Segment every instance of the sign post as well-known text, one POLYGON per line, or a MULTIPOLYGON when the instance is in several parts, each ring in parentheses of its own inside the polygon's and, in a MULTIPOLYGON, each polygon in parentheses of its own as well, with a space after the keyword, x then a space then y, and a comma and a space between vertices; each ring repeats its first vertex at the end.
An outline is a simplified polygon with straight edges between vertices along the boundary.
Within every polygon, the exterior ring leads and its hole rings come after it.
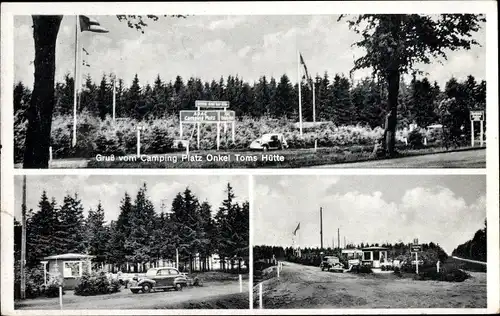
POLYGON ((483 146, 484 140, 484 131, 483 127, 484 127, 483 123, 484 119, 484 111, 470 111, 471 131, 471 146, 474 147, 475 143, 474 126, 474 122, 479 121, 480 123, 480 145, 483 146))
POLYGON ((418 259, 418 253, 422 251, 422 245, 418 244, 418 239, 415 239, 414 242, 416 241, 417 242, 413 244, 412 243, 410 251, 415 253, 416 267, 416 274, 420 273, 419 272, 418 268, 419 264, 418 259))
POLYGON ((141 146, 140 141, 140 136, 141 126, 137 126, 137 156, 140 156, 140 150, 141 146))
POLYGON ((235 111, 223 110, 186 110, 184 111, 180 111, 180 126, 181 138, 182 136, 182 124, 196 124, 198 129, 197 141, 199 150, 200 146, 200 135, 199 131, 201 123, 212 123, 217 125, 217 151, 220 147, 220 123, 228 124, 226 123, 232 123, 232 133, 233 143, 235 140, 235 111))

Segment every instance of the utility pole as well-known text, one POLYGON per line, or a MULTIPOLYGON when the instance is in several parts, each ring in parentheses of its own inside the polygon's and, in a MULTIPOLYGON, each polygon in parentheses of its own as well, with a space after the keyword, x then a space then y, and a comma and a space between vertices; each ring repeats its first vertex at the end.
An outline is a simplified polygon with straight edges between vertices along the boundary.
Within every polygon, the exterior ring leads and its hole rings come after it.
POLYGON ((347 245, 346 242, 346 238, 344 235, 344 247, 345 249, 347 245))
POLYGON ((322 226, 323 228, 322 219, 322 207, 320 207, 320 236, 321 240, 320 244, 321 246, 321 250, 323 247, 323 233, 322 226))
POLYGON ((21 254, 21 299, 25 299, 26 283, 25 267, 26 261, 26 174, 23 177, 23 190, 22 213, 22 231, 21 254))
POLYGON ((340 250, 340 236, 339 227, 338 230, 338 247, 340 250))

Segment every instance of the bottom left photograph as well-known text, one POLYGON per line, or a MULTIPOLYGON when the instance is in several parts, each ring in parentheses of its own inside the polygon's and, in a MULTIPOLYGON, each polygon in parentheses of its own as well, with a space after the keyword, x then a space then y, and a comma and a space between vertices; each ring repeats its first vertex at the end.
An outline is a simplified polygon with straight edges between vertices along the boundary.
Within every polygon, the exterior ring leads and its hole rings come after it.
POLYGON ((127 309, 249 309, 249 180, 247 176, 172 176, 94 175, 82 176, 20 175, 15 177, 14 263, 14 308, 30 310, 127 309))

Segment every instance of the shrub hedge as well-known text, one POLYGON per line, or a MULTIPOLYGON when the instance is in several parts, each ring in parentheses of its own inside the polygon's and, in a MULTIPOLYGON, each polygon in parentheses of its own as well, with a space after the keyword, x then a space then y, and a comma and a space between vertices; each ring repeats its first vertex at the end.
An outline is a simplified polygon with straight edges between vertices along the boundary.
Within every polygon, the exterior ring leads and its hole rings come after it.
POLYGON ((86 271, 78 281, 74 291, 75 295, 86 296, 90 296, 104 294, 109 294, 114 293, 120 291, 121 287, 119 280, 110 280, 107 276, 105 272, 96 272, 88 273, 86 271))
MULTIPOLYGON (((179 139, 179 121, 177 116, 173 116, 141 122, 130 118, 118 120, 114 123, 108 116, 104 121, 87 113, 81 113, 78 118, 77 143, 76 147, 71 147, 72 135, 72 116, 68 115, 54 116, 52 124, 51 143, 54 158, 69 158, 73 157, 92 158, 98 154, 107 155, 119 155, 132 154, 136 153, 137 135, 137 127, 141 125, 141 152, 145 154, 163 154, 173 151, 172 146, 174 140, 179 139)), ((381 127, 371 128, 367 126, 337 126, 330 122, 305 130, 301 138, 299 132, 290 121, 265 118, 256 119, 245 117, 235 122, 235 140, 233 144, 231 137, 231 124, 228 124, 227 134, 223 134, 223 126, 221 126, 221 135, 220 140, 222 149, 233 149, 240 150, 247 149, 252 141, 265 133, 274 132, 283 133, 290 148, 312 148, 316 139, 318 147, 337 147, 340 151, 348 145, 350 150, 357 152, 364 150, 368 147, 372 150, 374 144, 384 135, 381 127)), ((17 117, 14 129, 15 161, 20 163, 24 150, 24 140, 27 122, 17 117)), ((202 124, 200 130, 200 146, 202 150, 216 149, 216 139, 217 131, 215 124, 202 124)), ((185 124, 183 128, 183 139, 190 139, 190 149, 196 149, 196 130, 195 125, 185 124)), ((404 135, 397 133, 397 141, 400 146, 404 135)))

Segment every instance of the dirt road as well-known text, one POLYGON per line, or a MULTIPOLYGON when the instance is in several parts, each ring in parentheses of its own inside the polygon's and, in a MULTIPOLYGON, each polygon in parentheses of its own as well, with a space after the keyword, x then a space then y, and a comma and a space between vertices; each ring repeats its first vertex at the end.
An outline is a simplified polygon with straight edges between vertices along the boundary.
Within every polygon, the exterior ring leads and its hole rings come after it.
MULTIPOLYGON (((421 308, 486 308, 487 301, 486 292, 486 273, 470 273, 473 277, 461 283, 430 281, 417 281, 410 279, 401 279, 392 274, 362 275, 343 273, 322 272, 318 267, 307 266, 285 262, 279 279, 273 278, 263 282, 263 308, 284 308, 288 309, 299 308, 421 308)), ((258 285, 254 289, 254 307, 258 309, 258 285)))
POLYGON ((312 167, 313 168, 486 168, 486 149, 481 149, 479 150, 473 150, 442 153, 390 159, 360 162, 335 164, 324 165, 312 167))
MULTIPOLYGON (((139 309, 194 308, 249 308, 248 293, 248 281, 243 281, 243 293, 239 294, 239 285, 238 281, 215 282, 207 283, 202 287, 191 287, 179 292, 174 290, 165 292, 162 291, 145 294, 132 294, 129 289, 122 288, 121 292, 112 294, 86 297, 73 295, 73 291, 67 291, 63 298, 63 309, 67 310, 82 309, 139 309)), ((15 302, 15 309, 28 309, 32 310, 43 309, 59 309, 59 302, 58 298, 38 298, 15 302)))

